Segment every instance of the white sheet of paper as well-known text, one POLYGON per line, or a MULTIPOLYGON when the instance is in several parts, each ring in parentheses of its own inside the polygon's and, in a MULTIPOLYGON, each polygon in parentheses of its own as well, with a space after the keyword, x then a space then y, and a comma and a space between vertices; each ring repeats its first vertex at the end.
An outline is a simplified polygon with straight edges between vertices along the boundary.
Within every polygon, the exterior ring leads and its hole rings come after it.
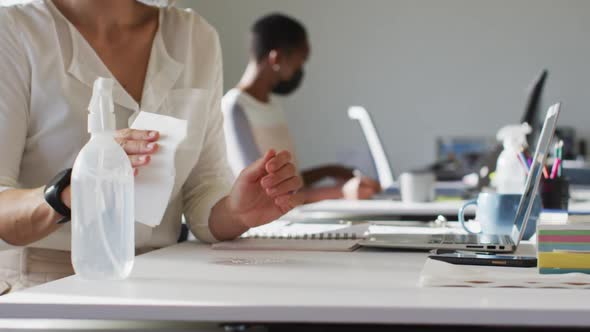
POLYGON ((159 148, 158 152, 153 155, 150 164, 145 167, 141 168, 138 175, 135 179, 135 218, 137 222, 153 227, 158 226, 161 222, 170 199, 174 187, 175 179, 175 158, 177 149, 187 135, 187 121, 167 116, 145 112, 140 112, 138 116, 131 126, 132 129, 145 130, 154 130, 160 132, 160 138, 158 142, 159 148))

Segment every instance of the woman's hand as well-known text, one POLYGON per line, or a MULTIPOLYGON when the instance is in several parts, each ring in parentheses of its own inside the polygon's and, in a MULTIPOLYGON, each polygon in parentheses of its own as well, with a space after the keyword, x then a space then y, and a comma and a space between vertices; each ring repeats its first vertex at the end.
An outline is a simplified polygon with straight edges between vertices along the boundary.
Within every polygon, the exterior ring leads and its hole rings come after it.
POLYGON ((262 225, 277 219, 297 206, 302 204, 304 200, 303 194, 297 191, 303 187, 303 182, 292 162, 292 155, 286 151, 278 153, 272 150, 263 157, 244 170, 237 179, 226 203, 229 211, 236 216, 242 225, 249 228, 262 225))
MULTIPOLYGON (((136 130, 127 128, 120 130, 115 133, 115 140, 124 150, 129 157, 136 176, 140 167, 148 165, 151 160, 151 155, 157 152, 159 147, 156 142, 160 137, 158 131, 152 131, 136 130)), ((71 208, 71 187, 68 186, 62 193, 61 198, 65 205, 71 208)))
POLYGON ((160 137, 158 132, 156 131, 136 130, 127 128, 127 129, 120 130, 115 133, 115 139, 125 151, 129 157, 131 163, 137 176, 138 168, 148 165, 151 160, 151 155, 157 152, 159 147, 157 143, 156 143, 160 137))
POLYGON ((381 191, 380 184, 375 180, 371 178, 364 176, 357 176, 352 178, 345 183, 342 188, 343 198, 350 200, 358 200, 369 199, 381 191))

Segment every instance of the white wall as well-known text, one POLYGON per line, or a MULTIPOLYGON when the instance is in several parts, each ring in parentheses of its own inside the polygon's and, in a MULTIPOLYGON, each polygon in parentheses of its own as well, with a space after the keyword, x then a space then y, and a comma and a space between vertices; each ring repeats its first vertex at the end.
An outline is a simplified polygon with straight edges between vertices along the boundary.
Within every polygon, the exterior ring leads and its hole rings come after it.
POLYGON ((590 1, 577 0, 276 0, 192 0, 178 3, 194 8, 218 28, 224 50, 226 88, 232 87, 240 77, 247 60, 247 33, 250 25, 258 17, 269 12, 280 11, 297 17, 308 26, 313 49, 304 86, 296 95, 284 101, 302 164, 306 166, 343 159, 343 150, 365 151, 365 144, 357 125, 347 119, 345 111, 352 104, 364 105, 372 112, 397 172, 432 161, 435 154, 435 138, 440 135, 478 135, 493 136, 501 125, 519 120, 523 112, 526 88, 541 68, 548 68, 551 72, 545 96, 545 105, 558 100, 565 102, 561 124, 575 126, 584 137, 590 136, 588 106, 590 79, 590 46, 588 40, 590 29, 590 1))

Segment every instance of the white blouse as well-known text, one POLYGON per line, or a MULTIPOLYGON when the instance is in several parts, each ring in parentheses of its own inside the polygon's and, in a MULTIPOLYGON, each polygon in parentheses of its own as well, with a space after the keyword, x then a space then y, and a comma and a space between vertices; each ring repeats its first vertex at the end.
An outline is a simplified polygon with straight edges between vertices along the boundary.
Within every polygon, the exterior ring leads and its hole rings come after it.
MULTIPOLYGON (((0 131, 0 191, 15 188, 35 188, 43 186, 61 170, 72 167, 75 158, 90 137, 87 131, 87 108, 91 95, 93 82, 99 76, 114 78, 95 52, 73 25, 60 13, 50 0, 38 0, 32 3, 0 9, 0 131)), ((136 223, 136 247, 141 248, 158 248, 176 243, 180 232, 181 220, 183 213, 195 237, 207 242, 215 241, 207 225, 211 209, 231 189, 231 172, 227 166, 223 128, 223 118, 220 107, 222 92, 222 56, 217 33, 205 20, 192 11, 172 7, 160 9, 159 28, 154 40, 141 102, 139 105, 117 82, 114 93, 117 128, 128 128, 140 110, 167 115, 187 120, 188 126, 187 139, 179 148, 175 162, 176 174, 174 190, 161 225, 153 229, 136 223)), ((66 226, 31 247, 65 250, 70 249, 70 227, 66 226)))

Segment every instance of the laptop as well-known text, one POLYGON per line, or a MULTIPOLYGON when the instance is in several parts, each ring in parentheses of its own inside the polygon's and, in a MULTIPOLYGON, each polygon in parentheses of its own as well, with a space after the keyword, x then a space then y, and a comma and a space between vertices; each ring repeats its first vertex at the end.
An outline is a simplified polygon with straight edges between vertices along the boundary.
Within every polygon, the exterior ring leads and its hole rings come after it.
POLYGON ((371 235, 359 243, 363 247, 369 247, 399 249, 416 249, 420 250, 439 249, 466 250, 485 252, 503 252, 510 253, 515 251, 523 236, 530 218, 534 203, 534 199, 537 195, 545 161, 548 153, 549 147, 555 133, 556 126, 560 111, 560 104, 556 104, 549 109, 540 135, 527 181, 515 218, 512 234, 508 235, 439 234, 435 235, 409 234, 379 234, 371 235))

